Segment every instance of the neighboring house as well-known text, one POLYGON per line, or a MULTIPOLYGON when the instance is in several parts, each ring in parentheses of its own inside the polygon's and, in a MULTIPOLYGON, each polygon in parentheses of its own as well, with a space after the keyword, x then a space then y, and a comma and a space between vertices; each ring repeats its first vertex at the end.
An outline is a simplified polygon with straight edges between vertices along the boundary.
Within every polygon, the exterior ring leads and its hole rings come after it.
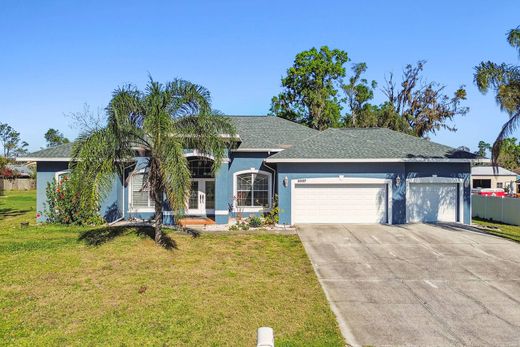
POLYGON ((35 181, 33 178, 33 171, 28 165, 20 164, 7 164, 3 170, 0 170, 0 190, 4 191, 19 190, 30 190, 35 189, 35 181))
MULTIPOLYGON (((279 224, 288 225, 303 223, 384 223, 395 224, 423 221, 427 222, 444 221, 470 223, 470 184, 471 164, 476 155, 391 130, 374 128, 362 129, 331 129, 320 132, 281 118, 266 116, 231 116, 239 137, 239 143, 230 149, 218 172, 212 176, 210 168, 212 157, 201 157, 197 152, 186 150, 192 173, 192 189, 187 206, 186 214, 208 216, 220 224, 227 224, 231 216, 263 213, 270 210, 277 194, 280 210, 279 224)), ((115 177, 112 191, 101 207, 101 213, 109 220, 116 218, 153 218, 153 206, 147 192, 142 190, 143 171, 142 158, 136 158, 138 162, 134 169, 126 173, 123 181, 115 177)), ((19 160, 37 160, 37 210, 44 211, 45 189, 48 183, 66 173, 70 159, 71 143, 33 153, 19 160)), ((165 212, 165 216, 171 216, 171 212, 165 212)))
POLYGON ((515 188, 518 174, 501 167, 494 168, 491 166, 474 166, 471 171, 472 177, 472 189, 485 188, 503 188, 506 192, 515 193, 517 192, 515 188))

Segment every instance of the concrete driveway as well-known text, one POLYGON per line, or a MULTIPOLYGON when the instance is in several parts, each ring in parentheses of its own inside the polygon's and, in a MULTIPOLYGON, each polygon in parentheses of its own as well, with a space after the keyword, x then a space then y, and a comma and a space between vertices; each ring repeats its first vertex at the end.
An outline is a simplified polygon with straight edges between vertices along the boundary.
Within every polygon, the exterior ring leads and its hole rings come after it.
POLYGON ((418 224, 399 226, 371 225, 307 225, 298 227, 298 232, 348 342, 353 345, 401 345, 434 346, 466 345, 471 346, 520 346, 520 244, 451 225, 439 226, 418 224))

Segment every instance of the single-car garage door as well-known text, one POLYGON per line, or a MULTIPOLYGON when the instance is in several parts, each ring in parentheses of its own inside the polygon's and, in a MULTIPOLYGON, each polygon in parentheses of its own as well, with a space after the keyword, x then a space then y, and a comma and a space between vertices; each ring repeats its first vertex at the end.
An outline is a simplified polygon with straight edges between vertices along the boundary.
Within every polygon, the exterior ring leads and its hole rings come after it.
POLYGON ((410 183, 408 187, 407 202, 407 222, 435 222, 439 221, 448 222, 457 222, 458 192, 458 184, 454 183, 410 183))
POLYGON ((306 184, 295 184, 292 197, 293 221, 294 224, 312 223, 383 223, 387 222, 387 184, 344 184, 340 183, 312 184, 306 184))

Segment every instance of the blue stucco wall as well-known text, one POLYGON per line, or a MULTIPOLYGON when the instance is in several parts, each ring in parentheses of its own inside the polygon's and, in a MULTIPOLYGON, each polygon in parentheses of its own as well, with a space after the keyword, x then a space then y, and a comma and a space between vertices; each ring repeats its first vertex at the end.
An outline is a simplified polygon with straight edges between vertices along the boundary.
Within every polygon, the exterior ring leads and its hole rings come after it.
MULTIPOLYGON (((231 209, 234 200, 233 191, 234 187, 233 176, 236 172, 251 170, 252 169, 264 171, 271 173, 272 177, 272 184, 275 185, 276 179, 272 168, 268 167, 264 164, 264 160, 270 155, 266 152, 232 152, 230 156, 231 161, 230 162, 228 171, 227 204, 230 211, 230 216, 235 218, 237 213, 231 209)), ((251 215, 259 215, 259 213, 247 212, 242 212, 242 217, 247 217, 251 215)))
MULTIPOLYGON (((430 177, 435 175, 439 177, 462 178, 466 180, 470 180, 470 163, 465 163, 280 163, 277 168, 278 172, 277 182, 280 211, 280 224, 291 225, 291 181, 303 178, 312 178, 335 177, 342 175, 346 177, 381 178, 392 179, 393 183, 392 190, 392 224, 399 224, 406 223, 406 189, 405 178, 430 177), (286 176, 289 181, 288 187, 284 187, 283 181, 286 176), (399 175, 401 182, 399 186, 396 185, 396 179, 399 175)), ((464 190, 464 223, 470 223, 470 188, 465 185, 464 190)))
MULTIPOLYGON (((55 179, 55 174, 58 172, 68 170, 68 162, 38 162, 37 165, 36 186, 37 192, 36 201, 37 211, 41 216, 36 221, 43 222, 47 220, 44 212, 47 198, 46 195, 46 186, 55 179)), ((100 214, 109 222, 121 217, 122 213, 119 202, 118 193, 121 188, 121 183, 118 177, 114 177, 112 188, 100 205, 100 214)))
POLYGON ((47 185, 55 179, 56 172, 63 171, 68 169, 68 162, 37 162, 36 187, 37 191, 36 202, 36 206, 37 212, 41 216, 37 220, 38 222, 42 222, 46 221, 46 217, 44 213, 45 209, 46 200, 46 189, 47 185))
POLYGON ((387 163, 383 164, 377 163, 280 163, 278 166, 278 193, 280 212, 279 224, 291 225, 291 181, 303 178, 312 178, 335 177, 342 175, 346 177, 381 178, 393 180, 392 197, 392 217, 393 223, 400 223, 404 221, 405 199, 405 192, 402 184, 398 187, 395 186, 395 180, 398 174, 403 180, 405 173, 405 168, 404 163, 387 163), (289 181, 288 187, 284 187, 283 181, 286 176, 289 181))

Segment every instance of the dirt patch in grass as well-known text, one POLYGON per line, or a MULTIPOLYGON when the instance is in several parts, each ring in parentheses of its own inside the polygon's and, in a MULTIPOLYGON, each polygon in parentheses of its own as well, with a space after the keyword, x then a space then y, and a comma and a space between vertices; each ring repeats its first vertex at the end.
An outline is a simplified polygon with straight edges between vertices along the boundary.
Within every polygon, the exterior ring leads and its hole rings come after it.
POLYGON ((89 245, 81 236, 88 232, 95 239, 95 230, 33 224, 34 213, 26 212, 25 220, 32 223, 26 230, 18 228, 24 214, 0 219, 0 333, 3 343, 21 345, 94 345, 243 346, 255 344, 256 329, 261 326, 274 327, 277 346, 340 346, 344 344, 335 320, 297 235, 237 234, 229 235, 203 234, 196 238, 182 233, 171 232, 169 236, 176 241, 176 249, 169 250, 156 246, 150 238, 131 228, 118 231, 112 236, 106 229, 110 239, 98 245, 89 245))

